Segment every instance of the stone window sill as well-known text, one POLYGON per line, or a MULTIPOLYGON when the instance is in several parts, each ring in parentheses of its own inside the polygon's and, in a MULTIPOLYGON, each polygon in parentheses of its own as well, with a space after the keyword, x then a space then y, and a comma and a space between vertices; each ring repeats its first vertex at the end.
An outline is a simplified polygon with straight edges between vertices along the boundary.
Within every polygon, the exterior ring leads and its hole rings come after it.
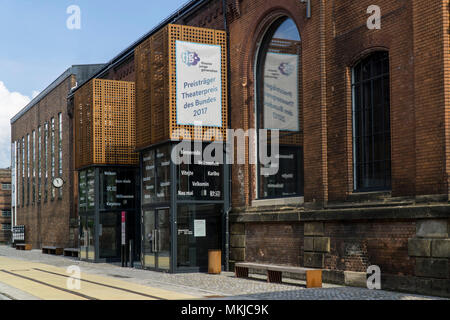
POLYGON ((287 198, 269 199, 253 200, 251 204, 252 207, 274 206, 295 205, 300 205, 304 204, 304 198, 303 196, 301 197, 291 197, 287 198))

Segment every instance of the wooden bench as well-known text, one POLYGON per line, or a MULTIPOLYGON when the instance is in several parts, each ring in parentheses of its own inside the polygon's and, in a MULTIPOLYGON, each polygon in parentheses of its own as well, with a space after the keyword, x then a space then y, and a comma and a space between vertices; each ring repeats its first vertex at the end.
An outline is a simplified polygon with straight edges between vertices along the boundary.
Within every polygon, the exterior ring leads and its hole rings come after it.
POLYGON ((25 250, 27 251, 32 250, 32 245, 30 244, 16 244, 15 247, 16 245, 16 250, 25 250))
POLYGON ((63 255, 63 248, 57 247, 48 246, 44 246, 43 248, 42 246, 42 253, 47 254, 59 255, 63 255))
POLYGON ((64 248, 64 256, 80 257, 79 256, 79 249, 77 248, 64 248))
POLYGON ((235 264, 235 273, 236 277, 241 278, 247 278, 249 273, 249 269, 260 270, 267 270, 267 281, 273 283, 282 283, 282 273, 306 274, 307 288, 322 288, 322 270, 309 268, 277 265, 264 264, 256 263, 240 262, 235 264))

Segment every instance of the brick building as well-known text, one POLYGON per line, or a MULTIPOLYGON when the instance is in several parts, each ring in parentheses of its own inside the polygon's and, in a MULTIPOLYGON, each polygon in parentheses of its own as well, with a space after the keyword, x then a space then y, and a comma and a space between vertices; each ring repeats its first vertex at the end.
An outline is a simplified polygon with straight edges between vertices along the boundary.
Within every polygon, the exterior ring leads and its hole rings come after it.
MULTIPOLYGON (((381 10, 381 30, 367 28, 369 1, 282 0, 275 2, 260 0, 233 0, 217 1, 201 0, 188 3, 105 65, 92 78, 132 81, 136 83, 137 118, 139 122, 140 95, 150 91, 149 84, 142 80, 151 69, 138 69, 140 59, 150 59, 153 52, 145 51, 144 44, 170 23, 226 31, 228 40, 228 127, 235 129, 279 129, 281 139, 279 173, 269 177, 261 174, 263 166, 251 164, 250 157, 260 147, 251 140, 246 147, 245 164, 232 164, 229 183, 231 211, 224 209, 224 225, 224 250, 231 269, 237 260, 323 268, 325 281, 364 285, 368 266, 378 265, 382 273, 382 288, 449 295, 450 283, 449 129, 449 25, 448 0, 418 1, 379 0, 377 4, 381 10)), ((72 94, 69 99, 69 115, 76 109, 72 94)), ((136 138, 153 128, 138 128, 136 138)))
POLYGON ((25 242, 32 244, 33 248, 39 248, 43 246, 53 246, 76 247, 78 243, 78 226, 76 205, 77 201, 72 159, 73 155, 73 145, 72 124, 67 112, 67 96, 70 90, 85 79, 91 76, 101 65, 76 65, 69 68, 35 98, 11 120, 12 158, 14 199, 13 198, 14 225, 25 225, 25 242), (61 177, 64 181, 63 187, 59 189, 52 186, 53 178, 61 177))
POLYGON ((0 243, 9 243, 11 239, 11 171, 8 167, 7 169, 0 169, 0 243))

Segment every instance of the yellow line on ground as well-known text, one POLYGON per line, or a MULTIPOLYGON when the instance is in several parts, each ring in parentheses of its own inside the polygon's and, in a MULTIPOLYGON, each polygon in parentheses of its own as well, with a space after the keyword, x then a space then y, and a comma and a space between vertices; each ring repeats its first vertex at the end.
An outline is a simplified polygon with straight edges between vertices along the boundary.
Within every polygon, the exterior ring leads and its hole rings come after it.
MULTIPOLYGON (((198 299, 198 297, 158 288, 150 287, 138 284, 115 279, 115 278, 89 274, 81 272, 81 279, 99 283, 97 284, 81 281, 81 290, 73 290, 84 295, 98 299, 113 300, 117 300, 128 299, 126 300, 152 299, 151 295, 156 298, 172 300, 181 299, 198 299), (117 289, 119 288, 134 291, 148 296, 141 295, 131 292, 117 289), (103 285, 118 287, 114 288, 102 286, 103 285)), ((0 257, 0 270, 6 270, 14 273, 41 281, 67 290, 67 276, 71 276, 66 271, 66 269, 44 264, 25 261, 2 257, 0 257), (35 270, 40 268, 42 271, 35 270)), ((40 298, 53 300, 58 299, 79 299, 83 298, 49 287, 43 289, 44 285, 9 275, 0 273, 0 281, 40 298)))
POLYGON ((19 289, 40 299, 47 300, 87 300, 83 298, 66 292, 65 292, 43 285, 32 281, 20 278, 6 273, 0 272, 0 282, 1 282, 15 288, 19 289))
MULTIPOLYGON (((156 300, 149 297, 142 296, 135 294, 126 292, 111 288, 106 287, 99 285, 82 281, 80 283, 80 289, 70 289, 70 290, 96 299, 103 300, 156 300)), ((65 289, 68 289, 67 282, 68 278, 39 271, 32 269, 34 270, 29 271, 15 272, 18 274, 41 281, 54 286, 65 289)))

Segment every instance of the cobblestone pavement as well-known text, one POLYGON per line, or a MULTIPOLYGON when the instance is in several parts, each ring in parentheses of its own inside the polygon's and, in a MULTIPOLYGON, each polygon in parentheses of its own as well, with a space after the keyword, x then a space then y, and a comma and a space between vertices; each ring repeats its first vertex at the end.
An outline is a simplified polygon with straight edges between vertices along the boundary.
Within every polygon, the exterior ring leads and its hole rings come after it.
MULTIPOLYGON (((16 259, 37 262, 63 268, 74 265, 79 266, 83 273, 112 277, 138 284, 184 293, 202 298, 233 300, 263 300, 267 299, 272 300, 417 300, 440 299, 435 297, 430 297, 411 294, 342 286, 325 283, 321 289, 305 289, 305 281, 288 279, 283 279, 284 283, 280 284, 267 283, 264 276, 252 275, 250 279, 237 279, 232 272, 224 272, 220 275, 211 275, 204 273, 193 273, 171 274, 133 268, 122 268, 118 265, 101 263, 96 264, 80 261, 74 258, 42 254, 40 250, 24 251, 18 251, 8 246, 0 246, 0 256, 16 259)), ((0 300, 2 292, 2 287, 0 282, 0 300)))

